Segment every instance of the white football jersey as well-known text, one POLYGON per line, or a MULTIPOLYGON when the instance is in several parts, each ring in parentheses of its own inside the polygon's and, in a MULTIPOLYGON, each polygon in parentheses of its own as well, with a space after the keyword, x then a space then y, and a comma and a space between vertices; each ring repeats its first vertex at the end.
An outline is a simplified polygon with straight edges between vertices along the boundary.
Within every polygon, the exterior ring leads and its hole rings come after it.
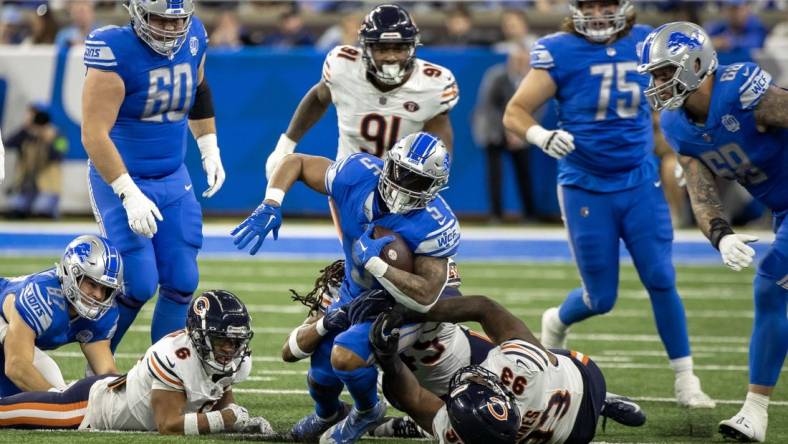
POLYGON ((186 397, 185 413, 210 411, 232 385, 242 382, 249 376, 251 369, 251 359, 244 359, 240 368, 233 376, 222 378, 214 382, 204 369, 198 355, 185 331, 181 330, 161 339, 149 348, 143 358, 139 360, 126 376, 125 387, 121 384, 113 388, 115 377, 106 378, 97 382, 91 387, 86 415, 79 429, 156 431, 157 428, 150 402, 152 390, 182 391, 186 397))
POLYGON ((394 143, 405 136, 422 130, 425 123, 434 117, 453 108, 459 100, 459 90, 453 74, 447 68, 432 64, 416 58, 413 73, 404 84, 390 92, 382 92, 369 81, 362 57, 361 49, 350 46, 338 46, 329 52, 324 63, 322 78, 330 90, 338 116, 339 138, 337 161, 353 153, 365 152, 381 157, 394 143))
MULTIPOLYGON (((490 351, 487 358, 481 365, 500 377, 501 381, 514 393, 521 416, 521 425, 516 442, 520 444, 531 443, 563 443, 569 436, 574 426, 576 417, 583 397, 584 389, 581 373, 569 357, 561 355, 555 355, 558 360, 557 366, 550 364, 547 354, 536 346, 521 340, 509 340, 490 351)), ((433 421, 433 430, 440 443, 462 443, 451 425, 445 404, 438 412, 433 421)))

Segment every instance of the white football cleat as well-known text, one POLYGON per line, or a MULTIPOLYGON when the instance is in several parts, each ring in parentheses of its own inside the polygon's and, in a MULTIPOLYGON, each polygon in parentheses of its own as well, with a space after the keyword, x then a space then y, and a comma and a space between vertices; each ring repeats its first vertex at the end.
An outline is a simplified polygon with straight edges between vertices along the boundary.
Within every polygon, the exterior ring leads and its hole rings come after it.
POLYGON ((674 386, 676 399, 679 406, 690 408, 715 408, 716 404, 715 401, 702 391, 699 378, 692 373, 686 372, 676 377, 674 386))
POLYGON ((568 327, 560 321, 559 314, 559 310, 556 306, 548 309, 543 313, 541 321, 541 334, 540 341, 545 348, 548 349, 554 348, 561 349, 566 349, 566 339, 568 331, 568 327))
POLYGON ((731 418, 720 422, 718 430, 725 437, 741 442, 764 442, 765 440, 768 419, 768 415, 757 415, 751 414, 742 410, 731 418))

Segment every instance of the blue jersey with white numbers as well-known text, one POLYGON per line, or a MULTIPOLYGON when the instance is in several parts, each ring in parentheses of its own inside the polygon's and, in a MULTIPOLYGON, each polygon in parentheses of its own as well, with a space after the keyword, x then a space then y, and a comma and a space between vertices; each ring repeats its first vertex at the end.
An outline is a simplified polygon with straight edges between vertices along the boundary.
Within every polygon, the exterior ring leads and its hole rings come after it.
MULTIPOLYGON (((61 285, 54 268, 35 274, 8 279, 0 278, 0 307, 11 293, 15 295, 14 307, 24 321, 36 335, 35 346, 43 350, 55 349, 65 344, 74 342, 89 343, 111 338, 116 328, 118 313, 115 305, 97 320, 91 320, 80 317, 72 318, 69 314, 69 303, 62 294, 61 285)), ((0 312, 7 322, 5 313, 0 312)))
POLYGON ((754 110, 772 83, 772 77, 755 63, 741 63, 719 67, 715 74, 708 116, 704 126, 694 125, 683 109, 661 112, 661 125, 668 142, 681 154, 699 159, 716 175, 731 180, 736 180, 758 200, 775 212, 788 211, 788 128, 768 128, 761 132, 755 120, 754 110))
POLYGON ((152 178, 166 176, 176 171, 184 163, 188 125, 187 118, 195 97, 199 66, 207 46, 207 36, 202 23, 197 17, 193 17, 186 41, 172 59, 157 53, 138 37, 130 25, 122 27, 108 26, 92 32, 85 41, 84 63, 87 67, 117 73, 123 81, 125 88, 125 97, 110 135, 132 177, 152 178))
POLYGON ((338 213, 343 238, 342 242, 345 255, 345 278, 340 291, 341 298, 346 302, 355 297, 363 291, 370 288, 382 288, 375 278, 361 266, 355 266, 352 256, 352 244, 363 234, 370 224, 387 228, 400 235, 414 254, 436 257, 452 257, 457 251, 460 239, 460 226, 453 212, 440 195, 424 209, 416 210, 403 214, 395 214, 384 212, 381 208, 377 191, 378 179, 383 167, 383 161, 378 157, 364 153, 356 153, 331 165, 326 174, 326 189, 333 200, 338 213))
POLYGON ((531 50, 531 67, 548 71, 557 87, 556 96, 559 112, 559 127, 574 136, 575 151, 559 161, 559 183, 593 191, 608 192, 631 188, 655 177, 656 167, 652 153, 654 145, 651 110, 643 92, 648 84, 648 76, 638 74, 639 53, 651 27, 636 24, 627 35, 608 45, 589 42, 584 37, 565 32, 553 34, 539 39, 531 50))

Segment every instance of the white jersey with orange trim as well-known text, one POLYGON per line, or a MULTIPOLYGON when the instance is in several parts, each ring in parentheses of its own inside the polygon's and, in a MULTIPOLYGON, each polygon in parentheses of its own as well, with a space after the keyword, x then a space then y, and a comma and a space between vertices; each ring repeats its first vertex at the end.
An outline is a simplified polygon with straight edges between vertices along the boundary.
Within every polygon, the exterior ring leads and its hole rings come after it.
MULTIPOLYGON (((520 444, 533 443, 563 443, 569 436, 574 426, 584 392, 583 380, 580 372, 570 357, 555 355, 558 361, 556 366, 550 363, 546 352, 523 340, 509 340, 489 352, 488 357, 481 365, 500 377, 501 381, 514 393, 522 418, 521 425, 516 442, 520 444)), ((433 421, 433 430, 440 443, 458 443, 462 442, 451 426, 445 404, 438 412, 433 421)), ((588 358, 578 355, 575 359, 582 360, 588 358)))
POLYGON ((150 347, 144 355, 127 374, 125 384, 112 388, 117 378, 113 377, 100 380, 93 385, 90 391, 87 411, 80 427, 101 430, 129 430, 156 431, 157 427, 150 404, 151 390, 163 390, 184 392, 186 399, 183 413, 204 412, 210 411, 230 387, 246 379, 251 372, 251 359, 244 359, 240 368, 234 375, 222 378, 215 382, 206 372, 194 347, 184 331, 179 331, 163 338, 150 347))
POLYGON ((417 58, 412 73, 402 86, 384 93, 378 89, 368 80, 360 49, 350 46, 337 46, 328 53, 324 63, 322 78, 330 90, 338 116, 339 138, 337 160, 357 152, 367 152, 380 157, 402 137, 422 130, 425 123, 434 117, 452 109, 459 100, 459 90, 454 76, 450 70, 417 58))

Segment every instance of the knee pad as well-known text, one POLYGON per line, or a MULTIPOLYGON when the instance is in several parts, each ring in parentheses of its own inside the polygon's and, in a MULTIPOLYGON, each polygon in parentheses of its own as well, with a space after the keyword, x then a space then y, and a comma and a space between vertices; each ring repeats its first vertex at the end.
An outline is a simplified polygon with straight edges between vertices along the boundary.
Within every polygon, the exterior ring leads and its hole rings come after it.
POLYGON ((127 299, 132 299, 143 303, 151 299, 156 292, 158 285, 158 277, 155 271, 134 272, 126 267, 124 281, 124 293, 127 299))
POLYGON ((647 290, 651 291, 668 290, 675 287, 675 270, 669 260, 667 261, 658 261, 648 264, 645 270, 640 271, 641 278, 647 290))
POLYGON ((162 286, 159 290, 159 297, 164 298, 178 304, 187 305, 191 302, 193 292, 186 293, 175 290, 168 287, 162 286))

